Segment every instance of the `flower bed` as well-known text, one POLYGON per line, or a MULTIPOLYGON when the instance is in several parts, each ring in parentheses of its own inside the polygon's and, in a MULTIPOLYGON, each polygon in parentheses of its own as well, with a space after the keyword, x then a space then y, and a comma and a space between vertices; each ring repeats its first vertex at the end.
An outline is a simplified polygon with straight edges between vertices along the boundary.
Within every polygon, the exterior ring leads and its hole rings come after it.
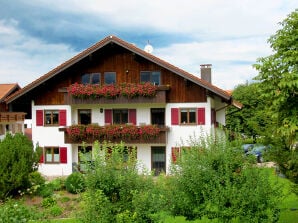
POLYGON ((154 97, 156 96, 157 86, 156 86, 149 82, 145 82, 147 83, 138 84, 130 83, 124 83, 119 86, 115 85, 102 85, 104 86, 87 84, 87 85, 83 84, 79 84, 77 83, 73 84, 68 87, 68 93, 74 97, 79 98, 102 98, 100 97, 109 98, 113 98, 111 99, 118 97, 122 95, 128 98, 132 98, 141 96, 142 97, 154 97))
POLYGON ((147 140, 154 138, 158 136, 160 132, 160 130, 157 126, 153 125, 136 126, 132 125, 110 125, 106 126, 92 125, 72 125, 66 130, 72 140, 98 139, 105 139, 109 140, 116 139, 137 139, 142 138, 147 140))

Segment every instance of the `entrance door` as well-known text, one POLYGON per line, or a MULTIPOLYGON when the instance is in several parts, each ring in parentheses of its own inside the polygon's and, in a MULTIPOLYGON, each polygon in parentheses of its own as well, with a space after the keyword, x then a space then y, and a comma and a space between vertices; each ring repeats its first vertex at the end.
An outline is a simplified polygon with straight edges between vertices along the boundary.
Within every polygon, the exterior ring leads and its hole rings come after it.
POLYGON ((154 173, 155 175, 159 175, 162 172, 166 172, 166 158, 165 147, 151 147, 151 155, 152 165, 151 170, 155 172, 154 173))

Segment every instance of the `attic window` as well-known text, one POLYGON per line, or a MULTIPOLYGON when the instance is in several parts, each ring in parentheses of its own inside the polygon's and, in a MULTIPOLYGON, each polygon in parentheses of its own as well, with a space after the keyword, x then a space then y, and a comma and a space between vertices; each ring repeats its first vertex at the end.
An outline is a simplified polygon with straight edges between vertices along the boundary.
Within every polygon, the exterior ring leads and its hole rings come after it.
POLYGON ((150 82, 155 85, 159 85, 161 84, 160 81, 160 71, 141 71, 140 74, 140 79, 141 83, 150 82))
POLYGON ((100 84, 100 73, 87 73, 89 74, 84 74, 82 77, 82 81, 81 79, 82 84, 100 84))
POLYGON ((104 83, 109 85, 110 84, 115 84, 116 82, 116 72, 105 72, 104 75, 104 83))

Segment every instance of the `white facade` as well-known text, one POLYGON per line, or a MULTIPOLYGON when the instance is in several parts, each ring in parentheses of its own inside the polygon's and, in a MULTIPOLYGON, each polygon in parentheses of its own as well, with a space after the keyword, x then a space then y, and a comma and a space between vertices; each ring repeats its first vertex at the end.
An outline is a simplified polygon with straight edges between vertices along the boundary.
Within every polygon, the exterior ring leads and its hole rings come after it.
MULTIPOLYGON (((122 104, 88 105, 84 104, 80 105, 66 105, 36 106, 32 102, 32 138, 34 145, 38 145, 41 147, 62 147, 67 148, 67 163, 40 163, 39 170, 43 175, 50 176, 65 176, 71 174, 73 170, 73 166, 79 164, 78 151, 79 144, 66 144, 64 141, 64 132, 58 129, 65 127, 65 126, 37 126, 36 119, 36 114, 37 110, 66 110, 66 126, 71 126, 71 125, 79 123, 78 116, 78 109, 91 109, 91 123, 96 123, 101 126, 105 126, 104 119, 104 109, 115 109, 119 108, 132 109, 130 108, 136 109, 136 115, 137 125, 151 124, 151 118, 150 114, 151 108, 165 108, 165 126, 169 127, 169 131, 167 133, 167 139, 165 144, 124 144, 127 146, 137 146, 137 156, 138 160, 148 171, 152 171, 152 147, 165 147, 165 169, 169 171, 172 155, 172 147, 189 146, 189 141, 190 137, 198 137, 202 135, 210 135, 214 127, 211 123, 211 108, 215 109, 223 107, 225 105, 208 97, 207 103, 179 103, 157 104, 122 104), (205 125, 171 125, 171 108, 196 108, 205 108, 205 125)), ((217 121, 224 125, 225 109, 221 109, 216 115, 217 121)))

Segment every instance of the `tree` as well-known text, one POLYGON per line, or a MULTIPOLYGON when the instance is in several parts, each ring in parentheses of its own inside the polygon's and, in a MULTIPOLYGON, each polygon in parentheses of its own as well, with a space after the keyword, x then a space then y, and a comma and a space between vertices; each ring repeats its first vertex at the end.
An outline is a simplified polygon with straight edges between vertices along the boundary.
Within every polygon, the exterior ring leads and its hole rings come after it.
POLYGON ((272 120, 269 114, 263 111, 266 105, 266 101, 262 100, 260 96, 260 90, 259 83, 245 83, 247 84, 238 85, 233 91, 233 98, 239 101, 243 104, 243 108, 239 110, 238 108, 233 107, 229 107, 227 113, 226 127, 232 132, 243 133, 247 136, 252 137, 256 139, 257 136, 263 136, 267 133, 267 128, 272 124, 272 120))
POLYGON ((33 146, 32 142, 27 137, 20 133, 14 134, 16 135, 7 134, 5 138, 0 142, 0 200, 10 195, 13 195, 19 190, 25 189, 28 185, 29 174, 35 170, 36 170, 36 165, 39 157, 37 152, 35 152, 33 146))
POLYGON ((271 139, 278 145, 277 149, 273 151, 273 157, 283 172, 293 181, 297 183, 298 181, 298 150, 294 146, 298 141, 297 135, 298 127, 298 43, 298 9, 288 15, 286 19, 280 23, 282 28, 269 38, 268 41, 273 51, 272 55, 258 59, 256 64, 254 66, 259 72, 258 76, 254 79, 260 81, 260 96, 263 100, 268 102, 264 110, 271 114, 272 120, 273 120, 271 128, 272 132, 271 139))
POLYGON ((275 124, 275 130, 273 134, 278 136, 282 136, 285 144, 289 147, 297 141, 298 121, 298 51, 298 8, 281 23, 282 29, 278 30, 275 35, 272 35, 268 40, 274 53, 268 57, 259 58, 254 66, 259 72, 258 76, 255 79, 260 81, 261 97, 265 100, 272 103, 267 103, 267 110, 271 111, 273 119, 278 121, 275 124))

